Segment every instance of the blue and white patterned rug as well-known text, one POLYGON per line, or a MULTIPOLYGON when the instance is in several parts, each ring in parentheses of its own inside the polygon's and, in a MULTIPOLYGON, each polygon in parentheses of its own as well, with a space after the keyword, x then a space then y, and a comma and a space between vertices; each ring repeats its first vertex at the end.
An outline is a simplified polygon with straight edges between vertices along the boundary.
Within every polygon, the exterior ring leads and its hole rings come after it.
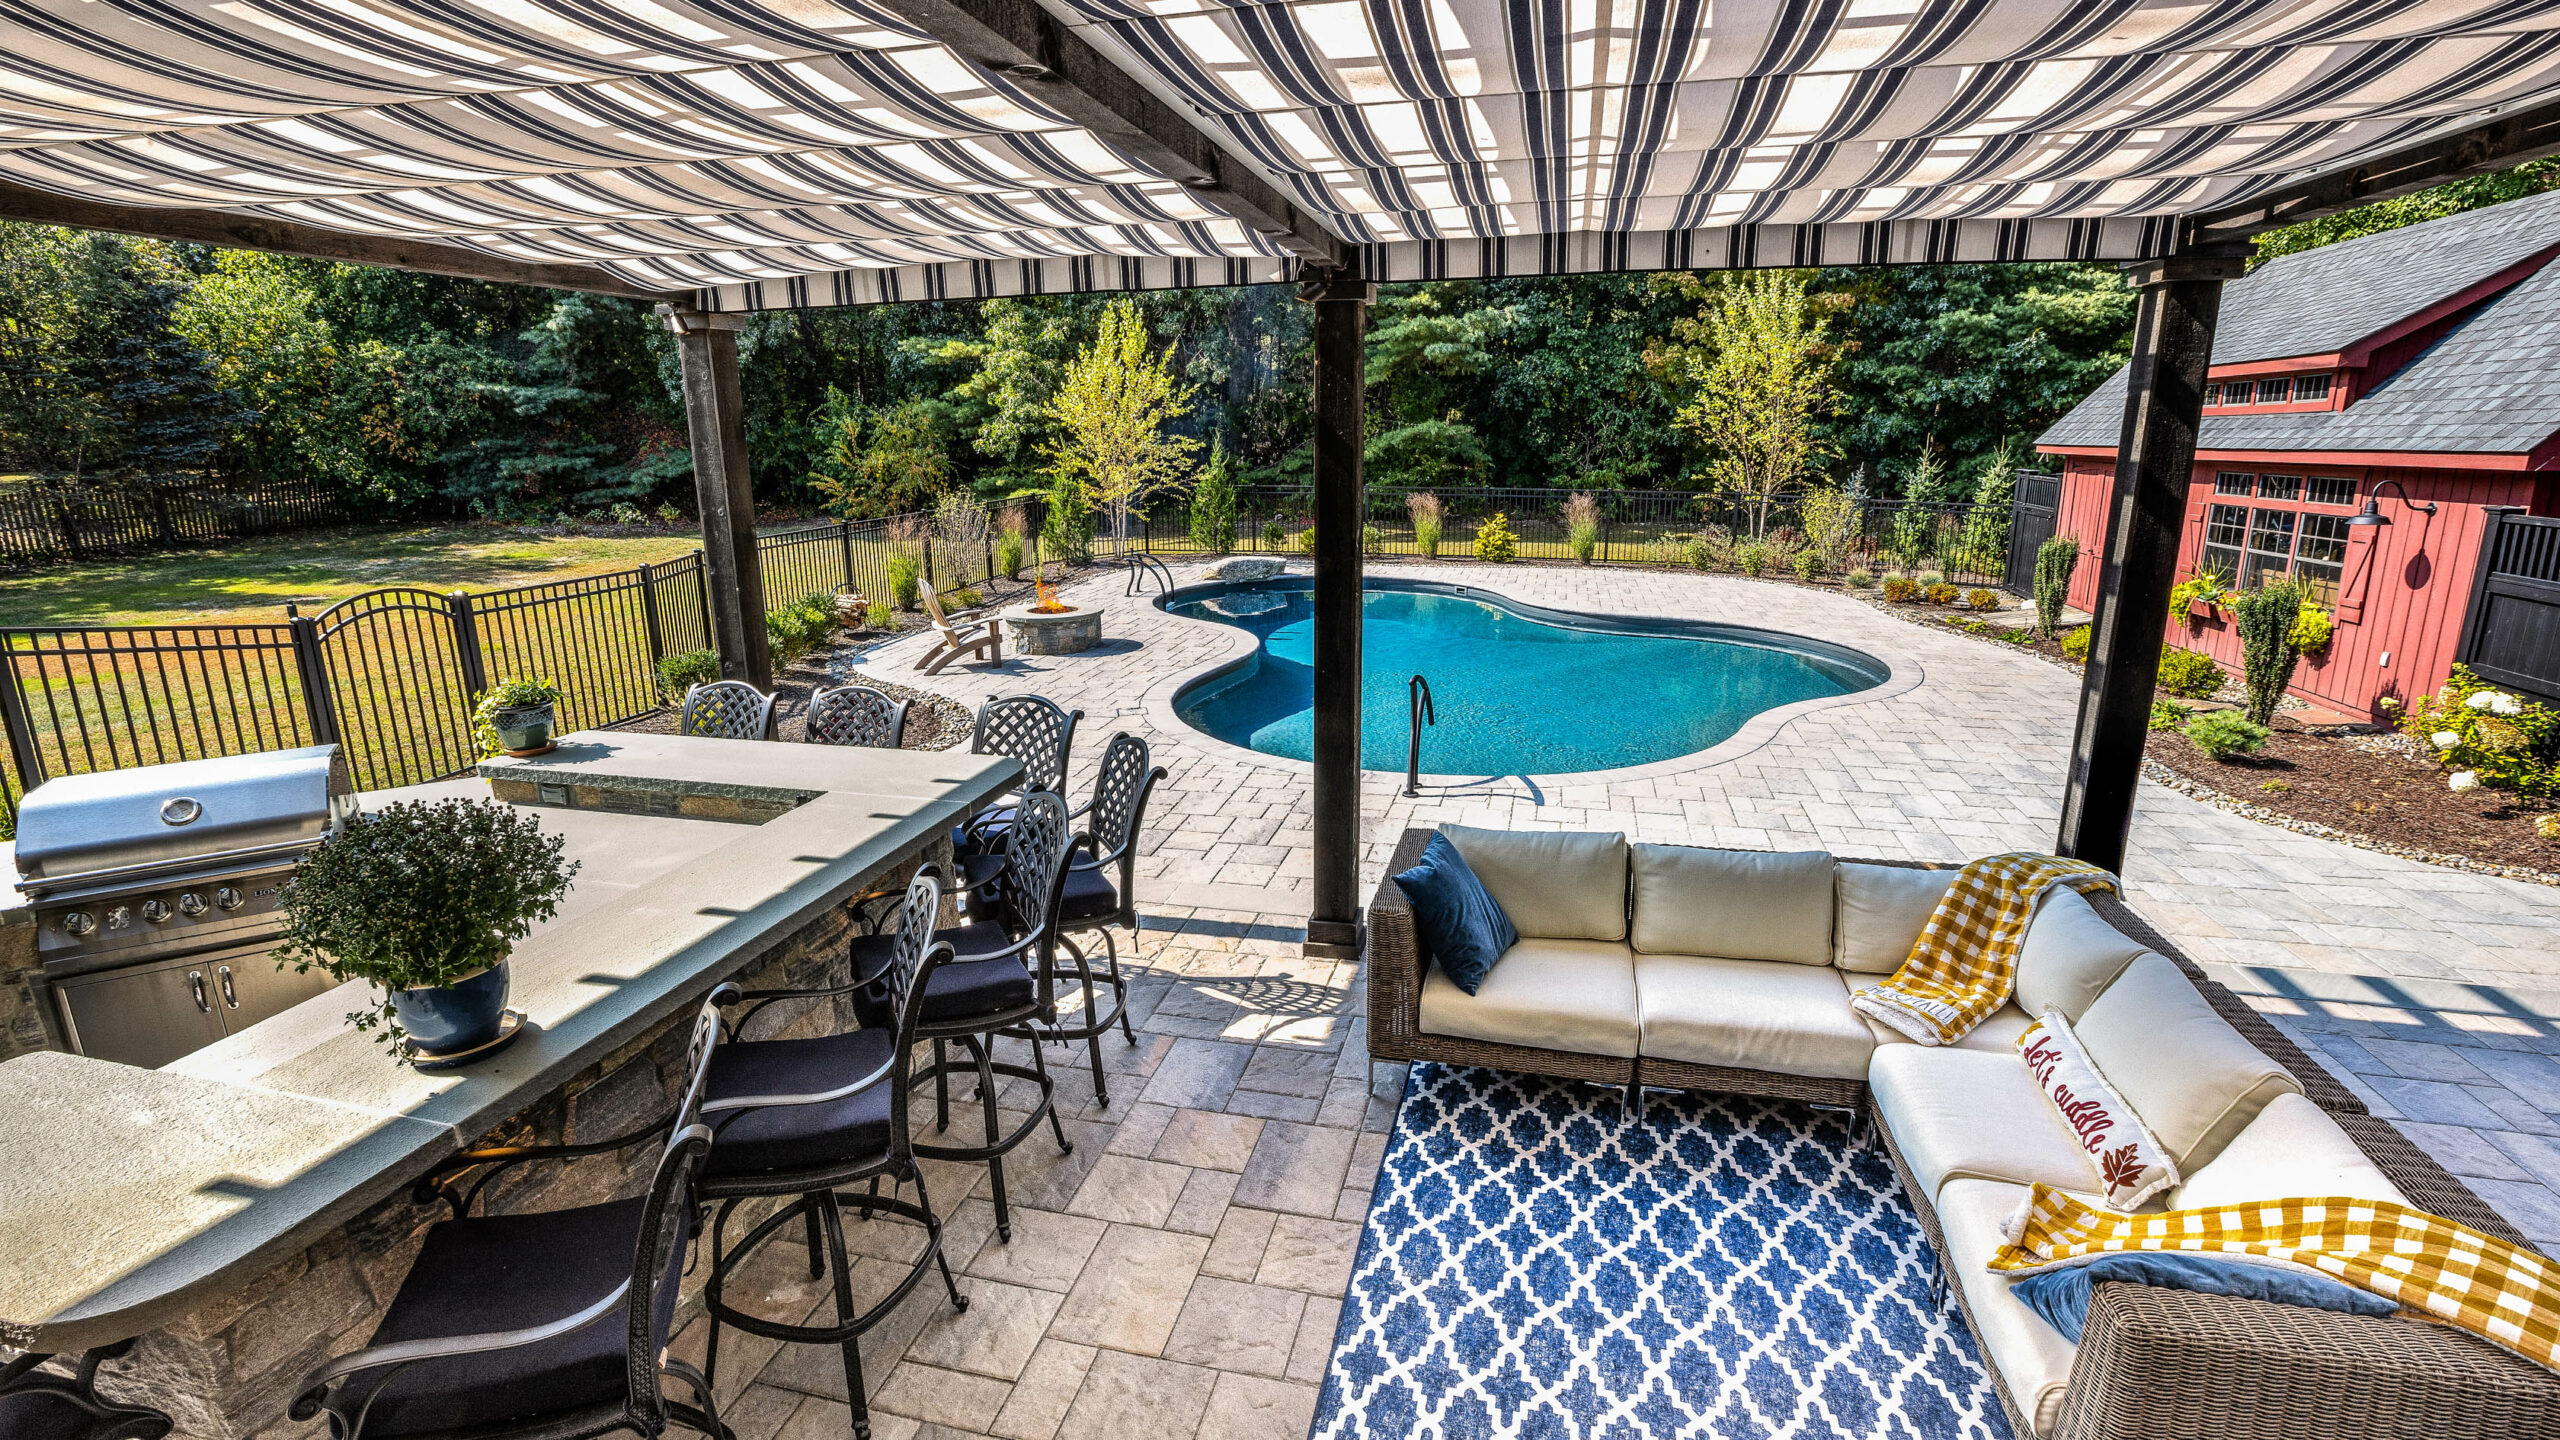
POLYGON ((1881 1148, 1850 1149, 1845 1116, 1788 1102, 1653 1091, 1640 1121, 1625 1122, 1615 1090, 1476 1068, 1419 1064, 1413 1068, 1369 1213, 1312 1434, 1315 1440, 1449 1440, 1713 1437, 1732 1440, 2004 1440, 2009 1431, 1971 1337, 1952 1303, 1941 1312, 1928 1297, 1934 1256, 1881 1148))

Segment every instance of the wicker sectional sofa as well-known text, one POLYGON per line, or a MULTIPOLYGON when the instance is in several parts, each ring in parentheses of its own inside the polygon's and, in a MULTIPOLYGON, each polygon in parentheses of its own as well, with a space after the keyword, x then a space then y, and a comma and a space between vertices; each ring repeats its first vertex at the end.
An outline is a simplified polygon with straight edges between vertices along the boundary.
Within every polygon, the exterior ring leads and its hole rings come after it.
MULTIPOLYGON (((2099 1285, 2079 1344, 2065 1341, 1984 1269, 2003 1218, 2036 1180, 2086 1194, 2094 1188, 2085 1158, 2010 1046, 2033 1012, 2060 1007, 2095 1060, 2176 1159, 2183 1182, 2157 1208, 2306 1193, 2395 1198, 2513 1241, 2521 1238, 2485 1204, 2111 895, 2051 897, 2032 924, 2019 959, 2017 1000, 1954 1047, 1920 1047, 1850 1010, 1848 993, 1897 967, 1952 875, 1952 868, 1768 852, 1627 844, 1619 835, 1444 829, 1522 934, 1471 998, 1420 954, 1411 907, 1391 878, 1379 887, 1368 922, 1369 1046, 1374 1057, 1489 1066, 1626 1088, 1635 1104, 1646 1086, 1764 1095, 1865 1110, 1922 1219, 2020 1440, 2303 1440, 2308 1437, 2560 1435, 2560 1378, 2460 1331, 2406 1319, 2378 1319, 2130 1284, 2099 1285)), ((1388 874, 1413 866, 1433 832, 1405 832, 1388 874)))

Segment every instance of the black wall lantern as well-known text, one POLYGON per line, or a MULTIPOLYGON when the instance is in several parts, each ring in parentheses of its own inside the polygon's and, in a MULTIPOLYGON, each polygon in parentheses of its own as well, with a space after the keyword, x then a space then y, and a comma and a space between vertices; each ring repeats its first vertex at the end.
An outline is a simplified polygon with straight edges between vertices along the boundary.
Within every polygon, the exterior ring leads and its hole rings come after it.
POLYGON ((2397 479, 2387 479, 2374 485, 2369 492, 2359 513, 2348 520, 2350 526, 2378 526, 2390 523, 2389 519, 2378 511, 2378 497, 2387 488, 2397 493, 2405 506, 2429 516, 2437 514, 2439 506, 2434 502, 2416 502, 2409 499, 2397 479))

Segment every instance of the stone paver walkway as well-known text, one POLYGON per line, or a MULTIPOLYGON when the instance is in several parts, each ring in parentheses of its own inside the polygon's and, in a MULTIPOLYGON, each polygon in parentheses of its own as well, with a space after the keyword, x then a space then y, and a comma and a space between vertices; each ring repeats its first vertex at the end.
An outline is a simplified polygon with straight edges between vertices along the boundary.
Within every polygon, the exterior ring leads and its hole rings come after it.
MULTIPOLYGON (((1111 642, 1099 653, 915 678, 909 641, 869 656, 884 678, 933 685, 962 700, 1033 690, 1088 712, 1075 790, 1114 728, 1143 733, 1172 774, 1151 808, 1140 890, 1148 928, 1132 973, 1138 1044, 1105 1040, 1113 1105, 1096 1105, 1081 1052, 1050 1051, 1072 1154, 1036 1134, 1007 1163, 1015 1237, 996 1240, 984 1169, 925 1162, 952 1263, 973 1303, 955 1315, 929 1282, 862 1345, 878 1440, 981 1434, 1024 1440, 1295 1440, 1305 1434, 1404 1068, 1368 1059, 1359 966, 1300 955, 1308 863, 1304 768, 1251 755, 1167 723, 1176 678, 1249 647, 1243 631, 1177 620, 1122 594, 1116 574, 1070 588, 1108 606, 1111 642)), ((2560 1243, 2560 891, 2421 865, 2265 827, 2146 786, 2126 882, 2134 902, 2548 1249, 2560 1243)), ((1507 782, 1407 801, 1383 775, 1363 788, 1368 882, 1403 826, 1439 822, 1620 829, 1636 838, 1946 859, 2051 841, 2075 680, 2038 659, 1914 625, 1844 598, 1720 577, 1451 566, 1422 570, 1568 609, 1703 616, 1814 633, 1888 657, 1918 681, 1896 694, 1798 715, 1748 753, 1603 784, 1507 782)), ((725 1336, 718 1387, 740 1440, 836 1440, 850 1431, 840 1361, 832 1350, 776 1345, 725 1336)), ((794 1244, 781 1244, 752 1273, 757 1306, 781 1319, 823 1308, 794 1244)), ((884 1294, 919 1238, 912 1226, 854 1225, 857 1295, 884 1294)), ((961 1092, 954 1127, 979 1123, 961 1092)), ((700 1355, 699 1323, 677 1345, 700 1355)))

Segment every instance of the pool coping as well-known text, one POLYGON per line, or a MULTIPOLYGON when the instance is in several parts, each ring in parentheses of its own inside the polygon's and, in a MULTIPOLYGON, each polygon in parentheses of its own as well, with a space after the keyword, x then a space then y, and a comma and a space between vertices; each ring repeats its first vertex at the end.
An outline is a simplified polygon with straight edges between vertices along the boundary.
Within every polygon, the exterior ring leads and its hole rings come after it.
MULTIPOLYGON (((1793 718, 1841 705, 1892 700, 1924 684, 1927 670, 1918 660, 1894 647, 1856 647, 1770 627, 1676 617, 1645 617, 1562 610, 1518 598, 1492 586, 1364 574, 1363 585, 1382 580, 1390 589, 1490 598, 1530 619, 1551 615, 1634 626, 1685 625, 1728 632, 1753 632, 1817 645, 1880 662, 1888 672, 1880 682, 1865 689, 1800 701, 1759 712, 1723 741, 1704 750, 1630 766, 1568 772, 1484 775, 1421 772, 1422 783, 1445 791, 1519 780, 1540 789, 1655 779, 1727 763, 1766 747, 1793 718)), ((1311 777, 1313 762, 1266 754, 1211 735, 1181 719, 1174 700, 1185 690, 1239 666, 1260 651, 1260 640, 1241 627, 1175 614, 1169 604, 1210 591, 1242 590, 1268 581, 1195 581, 1152 598, 1152 606, 1168 620, 1214 628, 1243 642, 1240 650, 1157 680, 1140 697, 1141 707, 1160 734, 1177 735, 1214 753, 1311 777)), ((1285 570, 1271 579, 1303 578, 1297 571, 1285 570)), ((1398 772, 1362 770, 1363 775, 1397 776, 1398 772)))

